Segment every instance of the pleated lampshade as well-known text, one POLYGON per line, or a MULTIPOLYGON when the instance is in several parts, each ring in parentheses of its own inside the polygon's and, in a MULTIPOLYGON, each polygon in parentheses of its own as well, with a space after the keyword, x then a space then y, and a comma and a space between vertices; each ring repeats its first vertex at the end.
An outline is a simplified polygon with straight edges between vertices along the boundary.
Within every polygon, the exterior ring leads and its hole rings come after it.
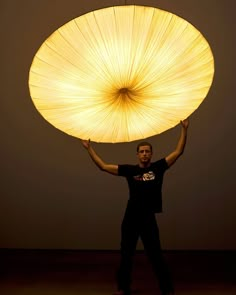
POLYGON ((212 83, 214 72, 214 60, 209 44, 200 32, 192 25, 185 20, 171 13, 156 8, 132 5, 105 8, 88 13, 72 20, 55 31, 41 46, 34 57, 29 74, 29 88, 34 105, 44 118, 57 128, 70 135, 83 139, 89 139, 96 142, 127 142, 150 137, 163 132, 175 126, 198 108, 207 95, 212 83))

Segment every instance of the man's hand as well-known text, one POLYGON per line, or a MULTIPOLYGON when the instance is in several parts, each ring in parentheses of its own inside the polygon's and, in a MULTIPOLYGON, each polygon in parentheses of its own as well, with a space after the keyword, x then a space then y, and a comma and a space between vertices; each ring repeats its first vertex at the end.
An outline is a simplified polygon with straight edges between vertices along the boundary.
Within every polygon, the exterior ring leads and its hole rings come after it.
POLYGON ((90 139, 88 140, 81 140, 83 146, 87 149, 90 147, 90 139))
POLYGON ((189 125, 189 119, 188 118, 184 120, 181 120, 180 122, 181 124, 184 129, 187 129, 189 125))

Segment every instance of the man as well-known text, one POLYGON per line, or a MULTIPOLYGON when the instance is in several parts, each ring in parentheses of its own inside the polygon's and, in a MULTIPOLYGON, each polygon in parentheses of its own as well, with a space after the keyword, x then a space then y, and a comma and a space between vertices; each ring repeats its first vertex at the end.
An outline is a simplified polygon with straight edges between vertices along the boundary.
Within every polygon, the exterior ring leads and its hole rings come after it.
POLYGON ((96 153, 92 147, 89 140, 82 140, 82 144, 87 150, 91 158, 100 169, 111 174, 126 177, 129 187, 129 198, 121 229, 121 259, 120 266, 117 273, 117 286, 118 290, 115 295, 127 295, 131 294, 130 288, 131 282, 132 260, 136 247, 139 236, 143 243, 145 251, 152 265, 154 271, 159 281, 160 289, 163 295, 173 294, 174 290, 170 274, 162 255, 159 236, 159 232, 155 217, 155 213, 162 212, 162 184, 165 171, 174 164, 179 157, 183 154, 186 142, 189 120, 186 119, 181 122, 181 133, 175 150, 166 157, 151 163, 152 155, 152 147, 150 143, 146 142, 141 142, 137 147, 138 165, 119 165, 109 164, 103 161, 96 153))

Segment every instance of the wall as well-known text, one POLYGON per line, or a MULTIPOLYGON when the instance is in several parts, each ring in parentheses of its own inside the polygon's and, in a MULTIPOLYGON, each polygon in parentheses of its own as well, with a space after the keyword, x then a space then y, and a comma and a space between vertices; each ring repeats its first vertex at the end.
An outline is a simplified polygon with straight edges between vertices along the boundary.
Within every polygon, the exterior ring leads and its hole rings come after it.
MULTIPOLYGON (((124 179, 100 172, 89 158, 78 139, 69 136, 56 129, 43 119, 34 107, 30 98, 28 87, 28 73, 34 55, 43 41, 57 28, 72 19, 89 11, 103 7, 122 4, 122 1, 113 1, 33 0, 0 0, 1 66, 1 115, 0 134, 1 138, 0 151, 1 158, 0 217, 0 248, 78 249, 119 249, 120 226, 128 195, 127 185, 124 179)), ((236 249, 236 240, 235 235, 236 223, 235 210, 236 206, 235 169, 234 165, 235 145, 235 60, 234 1, 197 0, 161 1, 126 1, 131 4, 155 6, 179 15, 192 23, 202 32, 209 42, 214 53, 216 70, 213 85, 207 97, 200 107, 190 118, 189 134, 185 154, 166 174, 163 188, 164 200, 164 212, 157 216, 160 228, 163 249, 236 249)), ((113 163, 136 163, 136 142, 120 144, 93 144, 96 150, 104 160, 113 163)), ((173 150, 179 135, 180 127, 178 126, 162 134, 148 139, 154 145, 154 159, 164 156, 173 150)))

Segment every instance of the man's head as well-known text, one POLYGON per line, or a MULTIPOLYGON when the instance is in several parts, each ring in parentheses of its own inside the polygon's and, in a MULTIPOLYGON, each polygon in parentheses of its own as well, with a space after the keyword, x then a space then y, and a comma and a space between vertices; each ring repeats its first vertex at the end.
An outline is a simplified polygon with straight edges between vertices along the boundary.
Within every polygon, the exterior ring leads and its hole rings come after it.
POLYGON ((146 142, 142 142, 138 144, 137 149, 137 155, 139 162, 139 163, 141 167, 145 167, 149 165, 151 161, 152 155, 152 145, 150 143, 146 142))

